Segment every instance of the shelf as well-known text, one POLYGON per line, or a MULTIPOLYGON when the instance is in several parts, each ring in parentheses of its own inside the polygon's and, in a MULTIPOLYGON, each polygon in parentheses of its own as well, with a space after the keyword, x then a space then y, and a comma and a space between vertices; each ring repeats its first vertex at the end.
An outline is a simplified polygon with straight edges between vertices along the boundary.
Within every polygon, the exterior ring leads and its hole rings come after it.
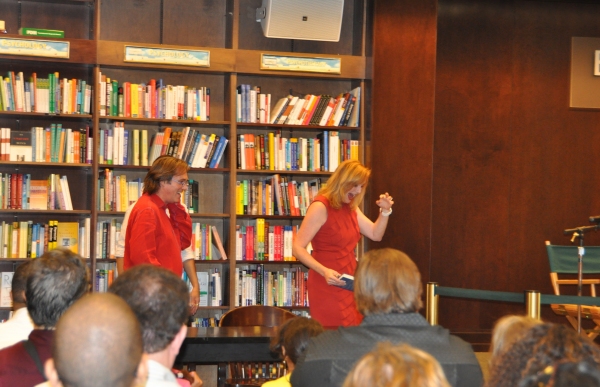
MULTIPOLYGON (((190 218, 208 218, 223 219, 227 219, 231 217, 231 215, 226 213, 190 213, 190 218)), ((110 216, 118 216, 123 217, 125 213, 124 211, 97 211, 98 216, 103 216, 101 217, 110 216)))
POLYGON ((100 116, 99 120, 103 123, 107 122, 108 123, 114 121, 133 122, 142 124, 167 124, 170 126, 210 126, 212 127, 217 126, 221 126, 225 127, 231 124, 229 121, 215 121, 211 120, 207 121, 187 120, 160 119, 152 118, 139 118, 131 117, 109 116, 100 116))
POLYGON ((29 214, 43 215, 62 216, 67 216, 78 215, 83 216, 91 214, 91 211, 87 210, 40 210, 18 209, 0 209, 0 215, 8 215, 12 214, 16 216, 20 215, 29 214))
POLYGON ((269 215, 256 215, 242 214, 238 214, 235 216, 239 219, 254 219, 259 218, 279 220, 300 220, 304 218, 303 216, 291 216, 269 215))
POLYGON ((7 34, 0 36, 0 38, 5 38, 31 40, 41 40, 63 42, 68 41, 70 44, 70 54, 68 59, 63 59, 48 57, 26 56, 3 54, 0 55, 0 61, 8 59, 9 60, 23 61, 51 63, 57 68, 53 71, 58 71, 62 66, 75 64, 92 66, 96 64, 96 42, 92 40, 82 39, 71 39, 67 38, 63 39, 57 39, 37 37, 32 37, 20 35, 7 34))
POLYGON ((50 163, 42 162, 8 161, 0 161, 0 166, 4 165, 14 167, 16 170, 20 167, 32 167, 55 168, 68 168, 77 170, 83 168, 91 168, 93 164, 81 163, 50 163))
POLYGON ((305 266, 299 261, 271 261, 251 260, 237 260, 235 261, 236 265, 252 264, 252 265, 256 264, 271 265, 288 265, 286 264, 297 266, 305 266))
POLYGON ((57 114, 28 112, 8 111, 0 111, 0 117, 19 118, 30 118, 47 119, 66 120, 73 121, 92 120, 94 116, 85 114, 57 114))
POLYGON ((299 171, 277 170, 250 170, 238 169, 236 174, 266 174, 273 175, 271 174, 289 175, 298 175, 319 176, 328 176, 332 175, 332 172, 310 171, 299 171))
POLYGON ((250 130, 250 128, 273 129, 283 129, 291 131, 295 130, 303 130, 326 131, 348 131, 353 132, 360 131, 360 128, 356 127, 342 126, 330 126, 308 125, 296 125, 278 124, 256 123, 252 123, 236 122, 238 129, 250 130))

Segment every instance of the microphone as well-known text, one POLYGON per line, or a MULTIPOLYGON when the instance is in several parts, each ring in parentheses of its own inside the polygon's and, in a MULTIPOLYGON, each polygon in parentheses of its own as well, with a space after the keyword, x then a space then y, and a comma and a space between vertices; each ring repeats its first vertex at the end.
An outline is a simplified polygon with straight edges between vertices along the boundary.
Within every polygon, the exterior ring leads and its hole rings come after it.
POLYGON ((590 216, 589 218, 589 222, 594 223, 600 223, 600 215, 598 216, 590 216))

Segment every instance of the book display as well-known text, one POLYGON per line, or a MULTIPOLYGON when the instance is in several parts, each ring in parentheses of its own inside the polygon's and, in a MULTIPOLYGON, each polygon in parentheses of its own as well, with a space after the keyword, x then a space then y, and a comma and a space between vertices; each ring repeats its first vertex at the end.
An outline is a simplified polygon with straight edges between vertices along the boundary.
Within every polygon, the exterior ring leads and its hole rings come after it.
POLYGON ((368 76, 364 49, 365 1, 345 1, 340 42, 323 42, 265 38, 260 24, 241 11, 261 5, 252 0, 201 1, 65 1, 40 0, 7 9, 5 38, 19 46, 44 47, 55 56, 44 56, 35 50, 24 54, 0 48, 0 228, 0 272, 11 272, 18 259, 32 258, 57 243, 76 250, 88 259, 95 275, 94 290, 103 291, 116 277, 115 248, 125 210, 139 198, 149 165, 160 155, 171 155, 188 162, 190 184, 183 199, 192 217, 194 237, 192 245, 201 284, 201 306, 197 315, 199 324, 233 307, 252 304, 275 305, 303 311, 310 303, 305 294, 306 268, 293 258, 290 245, 306 211, 320 187, 344 159, 365 159, 365 97, 368 76), (304 66, 300 70, 284 63, 292 57, 304 66), (47 34, 42 31, 64 31, 64 36, 47 34), (322 71, 323 63, 336 71, 322 71))

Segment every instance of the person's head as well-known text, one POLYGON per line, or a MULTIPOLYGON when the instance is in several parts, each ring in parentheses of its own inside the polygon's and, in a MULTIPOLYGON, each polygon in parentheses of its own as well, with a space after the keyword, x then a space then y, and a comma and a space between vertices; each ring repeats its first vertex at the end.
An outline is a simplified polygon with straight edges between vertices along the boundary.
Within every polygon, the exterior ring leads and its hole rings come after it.
POLYGON ((491 356, 494 358, 511 346, 510 345, 518 340, 529 328, 542 323, 542 321, 531 318, 532 317, 517 315, 508 315, 499 319, 496 323, 493 330, 490 348, 491 356))
POLYGON ((329 201, 331 206, 337 209, 341 208, 344 203, 349 203, 351 208, 354 209, 363 201, 371 171, 356 160, 347 160, 342 162, 328 180, 326 186, 320 190, 319 194, 325 196, 329 201))
POLYGON ((343 387, 362 387, 366 386, 389 387, 446 387, 450 386, 438 361, 429 354, 406 344, 393 345, 388 342, 381 342, 370 352, 365 355, 357 362, 344 381, 343 387))
POLYGON ((26 261, 16 267, 12 280, 11 288, 11 292, 13 303, 13 307, 15 310, 18 308, 24 307, 26 303, 26 288, 27 280, 30 274, 30 265, 32 261, 26 261))
POLYGON ((398 250, 390 248, 370 250, 359 262, 355 275, 354 288, 354 293, 357 309, 364 315, 383 313, 408 313, 417 312, 422 306, 422 288, 420 272, 414 262, 404 253, 398 250))
POLYGON ((493 360, 490 369, 490 376, 486 386, 490 387, 501 386, 517 386, 520 380, 531 375, 535 375, 560 360, 574 362, 585 361, 597 367, 600 362, 600 348, 588 338, 580 335, 575 330, 563 325, 546 323, 533 326, 523 336, 493 360))
POLYGON ((44 328, 53 328, 66 310, 78 299, 89 291, 89 275, 87 266, 80 256, 67 249, 56 249, 45 253, 39 258, 32 260, 29 269, 30 273, 27 280, 26 291, 27 308, 32 320, 37 327, 44 328))
POLYGON ((287 363, 296 364, 298 359, 307 347, 311 337, 317 336, 325 330, 317 320, 304 317, 297 317, 286 321, 279 327, 277 335, 272 339, 271 346, 272 351, 280 354, 285 358, 287 363))
POLYGON ((62 316, 56 326, 55 336, 51 359, 47 361, 45 367, 46 373, 52 386, 78 387, 100 387, 104 386, 121 387, 131 387, 140 366, 143 350, 140 325, 136 317, 124 300, 113 294, 99 293, 83 296, 62 316))
POLYGON ((519 383, 518 387, 571 387, 575 386, 580 387, 600 387, 600 369, 597 364, 591 364, 583 361, 579 362, 566 362, 560 361, 555 364, 546 368, 536 375, 531 375, 526 377, 519 383))
POLYGON ((144 179, 144 185, 143 192, 149 194, 157 194, 166 204, 179 202, 181 192, 187 190, 188 184, 188 175, 189 165, 183 160, 170 156, 163 155, 157 158, 153 163, 144 179))
POLYGON ((146 264, 135 266, 127 270, 115 280, 108 291, 122 297, 131 308, 140 322, 142 329, 144 352, 151 354, 162 351, 174 342, 177 336, 177 352, 185 336, 189 298, 188 288, 183 281, 171 272, 161 267, 146 264))

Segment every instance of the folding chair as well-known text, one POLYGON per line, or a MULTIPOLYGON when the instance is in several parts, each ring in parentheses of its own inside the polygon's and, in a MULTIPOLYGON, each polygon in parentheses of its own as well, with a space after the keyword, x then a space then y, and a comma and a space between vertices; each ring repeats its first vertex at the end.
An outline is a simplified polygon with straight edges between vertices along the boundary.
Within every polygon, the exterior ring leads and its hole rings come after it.
MULTIPOLYGON (((572 289, 577 289, 578 279, 573 274, 578 275, 578 246, 563 246, 553 245, 546 241, 546 246, 550 267, 550 277, 553 287, 555 295, 561 295, 561 290, 568 285, 572 289)), ((587 246, 583 258, 583 266, 582 295, 596 296, 596 285, 600 283, 600 246, 587 246), (584 291, 589 286, 589 292, 584 291)), ((589 338, 594 339, 600 334, 600 307, 581 305, 581 317, 592 321, 596 325, 591 329, 584 330, 589 338)), ((577 330, 577 305, 573 304, 552 304, 551 307, 554 312, 559 315, 565 316, 572 326, 577 330)))

